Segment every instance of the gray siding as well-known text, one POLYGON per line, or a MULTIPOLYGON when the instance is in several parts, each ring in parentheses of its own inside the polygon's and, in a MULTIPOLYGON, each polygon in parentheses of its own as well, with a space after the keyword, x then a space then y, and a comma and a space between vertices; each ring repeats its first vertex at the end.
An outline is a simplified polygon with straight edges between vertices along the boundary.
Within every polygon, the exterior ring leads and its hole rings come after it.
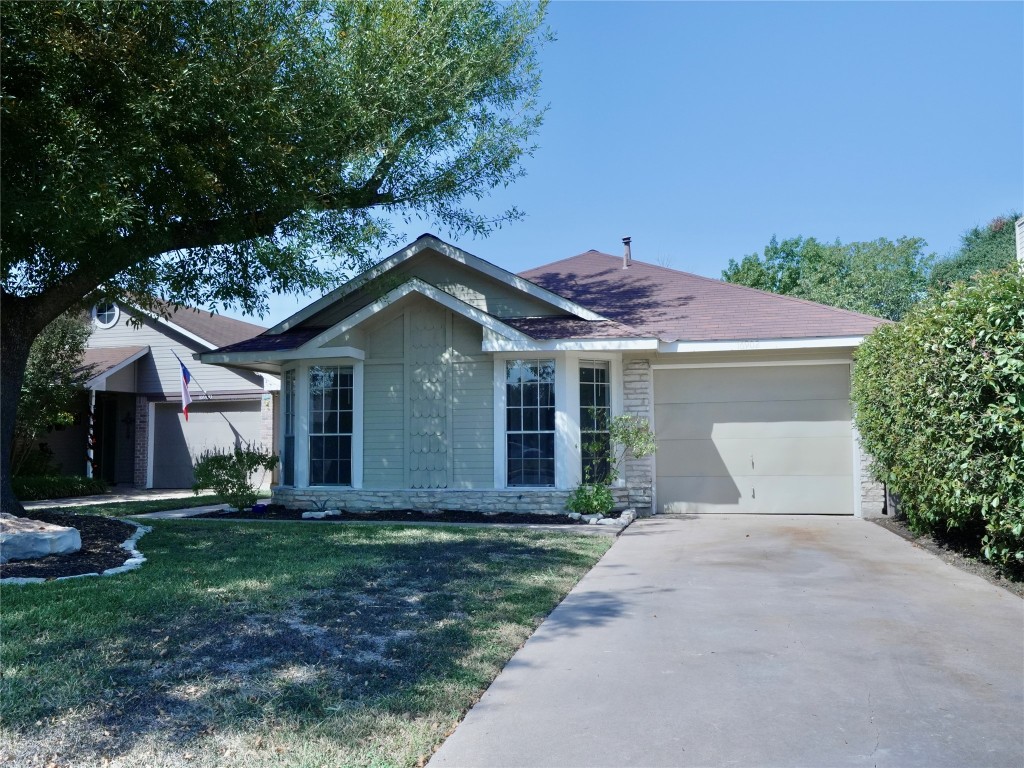
POLYGON ((262 379, 258 374, 237 372, 218 366, 206 365, 192 359, 193 352, 208 351, 204 347, 150 318, 140 315, 141 326, 136 327, 129 324, 130 314, 122 308, 118 322, 113 327, 106 329, 95 327, 89 341, 89 347, 100 348, 142 346, 148 345, 152 352, 135 363, 137 392, 163 396, 180 397, 180 369, 174 352, 180 357, 194 377, 193 398, 197 401, 203 397, 196 383, 212 394, 220 392, 262 392, 262 379))
POLYGON ((493 486, 493 395, 491 355, 480 352, 483 334, 479 326, 429 301, 412 296, 385 309, 366 329, 368 345, 364 371, 363 420, 363 486, 367 489, 398 489, 489 488, 493 486))
POLYGON ((493 487, 493 363, 489 361, 457 363, 453 364, 453 415, 452 422, 453 476, 452 487, 474 489, 493 487))
POLYGON ((364 369, 364 457, 364 488, 395 489, 405 486, 405 460, 404 427, 405 421, 404 366, 400 364, 387 365, 367 365, 364 369))

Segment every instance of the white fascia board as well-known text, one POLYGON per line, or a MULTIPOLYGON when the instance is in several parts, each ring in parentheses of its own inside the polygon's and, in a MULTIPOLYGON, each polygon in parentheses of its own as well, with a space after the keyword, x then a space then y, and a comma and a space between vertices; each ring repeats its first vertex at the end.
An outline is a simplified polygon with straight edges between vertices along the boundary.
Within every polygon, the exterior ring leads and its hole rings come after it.
POLYGON ((192 333, 168 320, 161 317, 157 314, 141 308, 131 307, 131 309, 140 313, 171 329, 177 333, 211 350, 219 348, 218 346, 192 333))
POLYGON ((656 339, 640 339, 632 338, 589 340, 558 339, 554 340, 539 340, 529 339, 525 344, 490 333, 485 330, 482 347, 483 352, 578 351, 631 351, 658 350, 658 343, 656 339))
POLYGON ((333 347, 324 349, 305 350, 301 352, 297 349, 270 351, 248 351, 216 354, 210 353, 197 353, 194 358, 205 364, 222 365, 232 365, 254 363, 284 362, 293 360, 313 358, 349 358, 359 360, 365 360, 365 351, 352 347, 333 347))
POLYGON ((432 236, 426 236, 419 239, 358 275, 267 331, 272 336, 295 327, 328 306, 425 250, 430 249, 440 253, 453 260, 570 313, 587 320, 604 320, 605 318, 571 301, 432 236))
POLYGON ((386 307, 411 293, 417 293, 484 327, 485 330, 510 339, 517 343, 529 343, 533 341, 530 337, 498 320, 492 316, 417 278, 411 279, 375 302, 359 310, 289 353, 293 357, 305 358, 333 338, 348 331, 371 317, 386 307))
POLYGON ((129 365, 135 362, 145 355, 150 353, 150 347, 147 346, 115 366, 92 378, 86 384, 86 389, 90 389, 100 391, 105 391, 106 379, 110 376, 120 371, 129 365))
POLYGON ((716 352, 771 350, 821 349, 842 348, 854 348, 860 345, 864 338, 863 336, 843 337, 779 339, 699 342, 660 342, 657 347, 659 353, 716 352))

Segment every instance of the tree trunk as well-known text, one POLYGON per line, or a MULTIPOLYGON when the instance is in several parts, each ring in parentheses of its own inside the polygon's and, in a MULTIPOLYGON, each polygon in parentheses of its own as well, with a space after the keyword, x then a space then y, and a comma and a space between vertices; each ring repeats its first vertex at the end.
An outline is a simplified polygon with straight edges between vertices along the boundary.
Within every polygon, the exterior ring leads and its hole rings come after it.
POLYGON ((12 461, 15 431, 15 422, 21 390, 32 342, 52 318, 44 319, 45 313, 39 302, 5 295, 0 306, 0 394, 0 512, 24 516, 24 508, 14 494, 12 483, 12 461))

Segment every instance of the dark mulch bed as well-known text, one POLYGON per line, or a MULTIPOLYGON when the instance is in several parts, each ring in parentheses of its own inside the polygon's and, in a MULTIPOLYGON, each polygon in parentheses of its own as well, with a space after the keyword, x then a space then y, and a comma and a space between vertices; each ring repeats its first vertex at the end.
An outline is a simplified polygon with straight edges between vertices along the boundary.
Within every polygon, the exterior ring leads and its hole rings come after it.
POLYGON ((135 534, 136 527, 126 522, 106 517, 91 515, 76 515, 42 512, 33 512, 23 515, 28 518, 58 525, 74 527, 79 530, 82 541, 82 548, 76 553, 61 555, 53 555, 33 560, 15 561, 0 565, 0 578, 42 578, 47 579, 91 573, 101 573, 105 570, 123 565, 132 556, 120 545, 135 534))
MULTIPOLYGON (((358 513, 343 511, 341 515, 325 517, 323 521, 424 522, 447 523, 526 524, 588 525, 586 520, 574 520, 565 515, 551 515, 512 513, 485 513, 450 510, 443 510, 435 512, 425 512, 413 510, 391 510, 387 511, 365 512, 358 513)), ((268 505, 263 512, 232 512, 218 511, 205 513, 194 517, 225 519, 251 519, 302 520, 303 510, 289 508, 279 505, 268 505)), ((620 512, 612 512, 608 517, 618 517, 620 512)))
POLYGON ((932 553, 947 563, 961 570, 978 576, 1024 599, 1024 575, 1004 573, 977 554, 980 550, 980 540, 954 540, 944 541, 927 534, 919 534, 910 529, 905 520, 889 517, 884 518, 871 518, 873 522, 895 533, 921 548, 932 553))

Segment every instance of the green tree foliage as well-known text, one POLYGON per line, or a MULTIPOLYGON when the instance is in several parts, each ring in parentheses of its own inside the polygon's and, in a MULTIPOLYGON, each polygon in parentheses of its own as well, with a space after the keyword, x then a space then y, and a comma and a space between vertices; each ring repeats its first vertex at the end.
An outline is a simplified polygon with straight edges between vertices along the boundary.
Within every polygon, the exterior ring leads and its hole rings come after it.
POLYGON ((83 367, 83 356, 90 332, 89 325, 83 316, 77 313, 65 313, 48 325, 32 344, 27 363, 18 401, 18 415, 15 425, 16 438, 12 469, 16 474, 36 446, 37 441, 53 427, 72 425, 78 401, 90 376, 89 370, 83 367))
MULTIPOLYGON (((4 200, 0 213, 0 335, 4 393, 19 391, 29 344, 45 325, 69 308, 101 296, 161 311, 159 301, 264 310, 266 291, 311 293, 332 287, 393 237, 387 221, 423 215, 450 231, 483 234, 519 214, 515 209, 489 217, 467 205, 518 177, 541 118, 537 49, 546 37, 543 5, 472 0, 259 0, 156 2, 10 2, 3 4, 0 53, 0 113, 3 123, 0 163, 4 200)), ((3 462, 10 456, 16 397, 0 394, 3 462)), ((15 506, 5 467, 0 508, 15 506)))
POLYGON ((844 244, 838 241, 828 244, 810 238, 796 237, 779 242, 774 236, 761 255, 751 254, 738 261, 731 259, 722 276, 726 281, 895 320, 901 318, 925 291, 931 256, 924 251, 926 244, 921 238, 902 238, 892 241, 883 238, 873 241, 844 244))
POLYGON ((952 533, 966 539, 983 533, 982 545, 986 556, 1005 567, 1024 568, 1024 308, 1024 277, 1015 269, 982 275, 974 284, 956 283, 946 294, 934 294, 911 310, 902 323, 881 326, 867 338, 857 352, 852 392, 857 422, 866 450, 875 458, 875 473, 895 491, 912 527, 923 532, 952 533))
POLYGON ((932 269, 930 281, 931 287, 945 291, 954 281, 964 281, 981 272, 1007 268, 1015 264, 1015 221, 1021 217, 1020 212, 1012 212, 1004 216, 997 217, 984 227, 973 227, 962 235, 960 248, 951 255, 937 262, 932 269))

